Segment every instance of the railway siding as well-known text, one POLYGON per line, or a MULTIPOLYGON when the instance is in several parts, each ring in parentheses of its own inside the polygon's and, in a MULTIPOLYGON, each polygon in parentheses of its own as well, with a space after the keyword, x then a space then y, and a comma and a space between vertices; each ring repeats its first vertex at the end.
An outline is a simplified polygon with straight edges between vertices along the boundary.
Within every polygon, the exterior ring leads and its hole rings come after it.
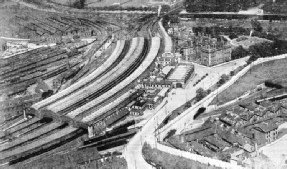
POLYGON ((8 142, 4 144, 0 145, 0 151, 2 151, 4 150, 12 147, 27 141, 41 135, 50 131, 60 126, 61 126, 61 124, 55 123, 51 123, 42 127, 37 130, 32 131, 34 132, 29 133, 29 135, 24 135, 21 137, 19 137, 15 139, 11 142, 8 142))
POLYGON ((27 121, 18 125, 7 130, 8 133, 12 133, 17 132, 17 131, 27 127, 28 126, 38 121, 40 119, 36 118, 31 118, 33 119, 30 119, 27 121))
POLYGON ((103 72, 116 60, 122 51, 124 46, 124 41, 118 41, 116 47, 114 51, 104 64, 103 64, 97 69, 92 73, 80 81, 79 81, 67 88, 44 100, 33 105, 32 107, 37 110, 50 104, 61 98, 62 98, 70 94, 76 90, 84 86, 100 75, 103 72))
MULTIPOLYGON (((67 97, 52 105, 48 106, 48 109, 54 111, 52 112, 57 112, 65 108, 66 107, 71 106, 77 102, 86 98, 86 97, 99 90, 121 74, 125 70, 126 70, 133 61, 134 52, 135 53, 140 53, 138 52, 142 50, 142 48, 138 48, 138 46, 136 46, 138 40, 139 39, 135 38, 129 51, 126 56, 121 62, 121 63, 117 65, 114 69, 109 72, 96 81, 91 84, 87 87, 82 90, 79 91, 74 94, 67 97)), ((143 46, 143 39, 139 42, 139 46, 143 46)))
POLYGON ((77 130, 76 128, 68 127, 66 128, 61 130, 57 132, 47 136, 40 140, 33 142, 30 143, 24 146, 22 146, 18 148, 11 151, 9 151, 1 152, 1 154, 0 159, 2 160, 6 158, 10 157, 14 155, 19 154, 26 152, 35 148, 39 148, 43 145, 47 144, 54 141, 55 140, 65 136, 77 130))

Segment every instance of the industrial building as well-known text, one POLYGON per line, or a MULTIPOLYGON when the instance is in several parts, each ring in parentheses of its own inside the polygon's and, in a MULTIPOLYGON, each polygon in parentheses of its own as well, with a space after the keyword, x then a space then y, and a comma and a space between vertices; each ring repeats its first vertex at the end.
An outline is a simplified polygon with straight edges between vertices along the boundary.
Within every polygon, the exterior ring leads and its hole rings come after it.
POLYGON ((172 83, 172 86, 176 88, 184 88, 186 85, 188 80, 194 73, 194 66, 191 64, 179 64, 170 75, 167 80, 172 83))

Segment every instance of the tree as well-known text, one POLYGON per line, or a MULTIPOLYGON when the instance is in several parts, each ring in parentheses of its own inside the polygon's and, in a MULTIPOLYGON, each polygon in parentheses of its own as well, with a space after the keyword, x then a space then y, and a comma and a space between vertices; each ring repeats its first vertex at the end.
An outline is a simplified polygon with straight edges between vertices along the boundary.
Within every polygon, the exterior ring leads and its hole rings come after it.
POLYGON ((258 60, 256 59, 260 58, 254 55, 251 55, 247 62, 247 64, 253 63, 251 62, 258 60))
POLYGON ((165 140, 167 140, 168 139, 176 133, 176 131, 177 130, 173 129, 169 131, 164 139, 165 140))
POLYGON ((196 90, 196 101, 200 101, 201 100, 206 96, 207 96, 207 92, 202 88, 200 88, 196 90))
POLYGON ((229 76, 225 74, 223 74, 217 84, 219 85, 217 86, 219 86, 223 85, 227 80, 228 82, 229 76))
POLYGON ((232 60, 242 58, 247 56, 248 55, 248 51, 246 50, 241 46, 241 45, 237 47, 233 50, 232 51, 231 55, 231 59, 234 59, 232 60))
POLYGON ((218 156, 219 154, 219 159, 223 161, 230 162, 231 156, 230 154, 224 153, 219 153, 218 156))
POLYGON ((86 6, 85 5, 86 0, 76 0, 72 5, 71 7, 75 8, 82 9, 86 6))
POLYGON ((236 34, 232 32, 231 34, 230 32, 229 38, 232 39, 238 38, 237 34, 236 34))
POLYGON ((254 30, 260 32, 262 32, 263 29, 260 22, 257 20, 251 20, 251 25, 254 30))
POLYGON ((259 58, 260 56, 260 50, 258 46, 258 44, 254 44, 256 45, 251 45, 249 48, 249 52, 251 56, 259 58))

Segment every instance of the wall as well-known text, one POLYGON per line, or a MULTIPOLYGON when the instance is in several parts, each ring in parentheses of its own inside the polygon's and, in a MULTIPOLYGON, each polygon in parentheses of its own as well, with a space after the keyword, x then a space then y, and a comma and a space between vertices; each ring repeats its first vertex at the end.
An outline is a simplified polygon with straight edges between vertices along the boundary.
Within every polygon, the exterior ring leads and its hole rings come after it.
POLYGON ((157 148, 157 149, 166 153, 167 153, 182 157, 198 162, 208 165, 210 165, 223 168, 234 169, 243 169, 244 167, 239 166, 235 164, 233 164, 226 162, 214 159, 213 159, 195 154, 189 152, 183 151, 166 146, 159 143, 158 143, 155 145, 153 141, 151 139, 147 139, 147 143, 153 148, 157 148))
POLYGON ((160 132, 160 138, 164 138, 168 132, 172 129, 177 129, 175 130, 180 131, 184 129, 186 123, 190 123, 192 121, 195 114, 200 107, 207 107, 214 98, 219 94, 229 87, 234 83, 241 77, 247 73, 250 69, 251 68, 259 64, 269 61, 274 60, 287 58, 287 54, 283 54, 281 55, 268 57, 266 58, 260 58, 256 60, 256 61, 247 66, 230 79, 229 81, 214 91, 190 108, 176 118, 174 119, 161 129, 160 128, 159 134, 160 132))

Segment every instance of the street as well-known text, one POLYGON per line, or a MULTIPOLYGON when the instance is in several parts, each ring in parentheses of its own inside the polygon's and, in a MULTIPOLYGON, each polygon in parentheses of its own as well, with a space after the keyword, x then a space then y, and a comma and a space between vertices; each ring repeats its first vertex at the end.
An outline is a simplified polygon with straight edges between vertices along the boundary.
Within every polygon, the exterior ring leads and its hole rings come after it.
MULTIPOLYGON (((168 99, 168 103, 163 106, 159 105, 154 111, 154 115, 147 120, 147 122, 142 128, 130 141, 127 145, 124 152, 124 156, 126 159, 128 164, 128 168, 131 169, 137 168, 138 169, 145 169, 152 168, 144 159, 142 156, 142 150, 143 144, 148 138, 153 140, 156 145, 156 137, 154 132, 158 126, 168 115, 170 113, 178 107, 185 103, 186 101, 190 100, 195 97, 197 89, 201 87, 207 89, 218 82, 222 74, 229 74, 229 72, 246 63, 246 58, 238 60, 234 62, 224 64, 218 67, 210 68, 205 67, 200 65, 195 65, 195 72, 197 75, 195 78, 188 82, 188 84, 185 89, 172 89, 176 92, 173 94, 170 92, 167 98, 163 102, 168 99), (210 74, 193 88, 193 84, 206 73, 210 74), (160 110, 156 109, 160 108, 160 110)), ((189 123, 184 125, 189 126, 189 123)))

